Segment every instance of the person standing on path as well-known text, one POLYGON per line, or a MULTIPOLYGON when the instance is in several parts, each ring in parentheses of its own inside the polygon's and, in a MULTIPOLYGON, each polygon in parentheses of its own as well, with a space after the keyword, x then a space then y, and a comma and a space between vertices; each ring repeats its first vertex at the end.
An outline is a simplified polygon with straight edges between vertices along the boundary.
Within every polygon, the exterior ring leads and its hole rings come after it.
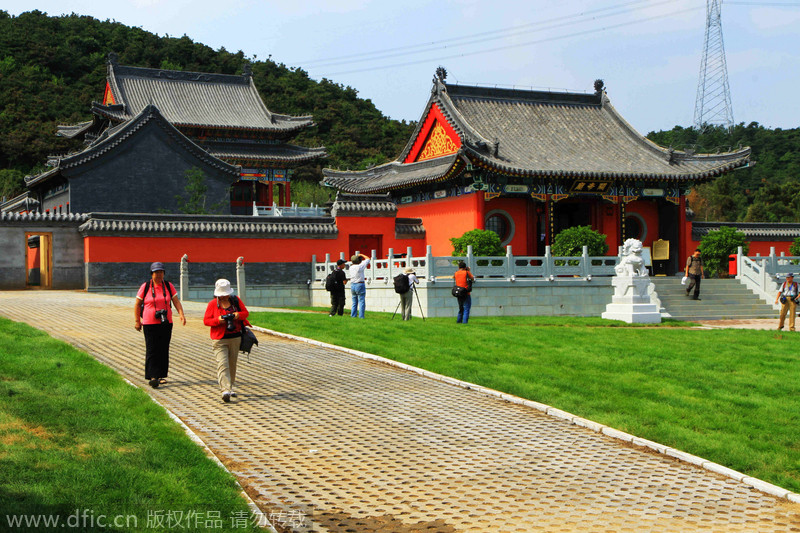
POLYGON ((700 300, 699 296, 700 292, 700 286, 701 280, 704 275, 703 263, 700 250, 696 249, 692 255, 687 260, 685 270, 685 276, 691 279, 686 289, 686 296, 689 296, 693 287, 694 289, 693 300, 700 300))
POLYGON ((471 273, 469 268, 464 261, 459 261, 459 270, 454 273, 454 282, 456 286, 464 289, 457 298, 459 307, 457 318, 457 323, 467 324, 468 322, 471 306, 471 294, 472 284, 474 277, 471 273))
POLYGON ((151 264, 151 279, 143 284, 138 291, 134 306, 135 324, 135 329, 144 333, 146 349, 145 360, 145 378, 151 387, 158 388, 160 384, 166 383, 169 369, 169 350, 173 326, 172 305, 174 305, 184 326, 186 325, 186 319, 182 305, 172 284, 164 280, 165 271, 163 263, 155 262, 151 264))
POLYGON ((247 319, 249 313, 242 300, 233 295, 233 290, 228 279, 220 279, 215 282, 214 299, 209 302, 204 317, 204 324, 210 327, 210 336, 212 340, 212 346, 217 364, 218 381, 222 396, 222 400, 227 403, 238 395, 234 390, 238 358, 243 326, 251 326, 247 319))
POLYGON ((419 281, 411 267, 405 269, 404 274, 408 280, 408 290, 404 293, 399 294, 401 302, 402 316, 404 321, 407 320, 411 320, 412 314, 412 307, 415 290, 415 285, 419 283, 419 281))
POLYGON ((352 306, 351 307, 351 317, 357 317, 363 319, 365 312, 365 298, 366 294, 365 277, 365 271, 370 262, 369 257, 363 254, 356 254, 351 257, 351 265, 348 269, 351 287, 352 306))
POLYGON ((333 273, 333 287, 330 292, 331 302, 330 316, 343 316, 343 311, 345 303, 345 285, 347 282, 347 276, 344 270, 346 263, 342 258, 337 261, 337 266, 333 273))
POLYGON ((778 330, 783 330, 785 319, 788 311, 789 315, 789 327, 790 331, 795 331, 795 323, 798 294, 798 283, 794 282, 793 273, 787 273, 784 282, 779 289, 778 293, 775 300, 776 305, 780 301, 782 305, 779 318, 778 330))

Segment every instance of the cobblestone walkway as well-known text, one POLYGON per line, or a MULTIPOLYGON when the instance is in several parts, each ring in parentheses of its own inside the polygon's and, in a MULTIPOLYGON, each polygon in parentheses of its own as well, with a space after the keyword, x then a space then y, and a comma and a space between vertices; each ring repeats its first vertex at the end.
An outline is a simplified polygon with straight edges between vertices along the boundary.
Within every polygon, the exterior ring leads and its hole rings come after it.
POLYGON ((133 329, 132 299, 65 291, 0 292, 0 315, 29 323, 84 350, 132 381, 185 422, 236 476, 263 511, 295 509, 307 516, 306 526, 292 531, 490 532, 565 531, 630 532, 745 532, 800 531, 800 505, 762 493, 740 482, 639 447, 633 446, 532 409, 336 350, 264 335, 250 361, 239 359, 238 398, 226 405, 220 399, 207 329, 202 323, 203 305, 187 303, 188 326, 175 325, 171 353, 170 383, 155 390, 146 385, 143 374, 143 336, 133 329))

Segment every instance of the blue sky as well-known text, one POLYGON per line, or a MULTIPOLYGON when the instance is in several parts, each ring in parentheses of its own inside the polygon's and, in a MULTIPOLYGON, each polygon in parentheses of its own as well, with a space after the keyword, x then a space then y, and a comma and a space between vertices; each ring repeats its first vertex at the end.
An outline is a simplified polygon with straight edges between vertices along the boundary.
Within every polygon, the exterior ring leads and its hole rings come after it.
MULTIPOLYGON (((417 120, 427 100, 436 66, 445 66, 450 83, 592 92, 594 79, 603 78, 612 104, 640 133, 692 125, 705 29, 705 0, 586 0, 546 1, 409 0, 402 2, 347 0, 258 1, 118 0, 111 2, 83 1, 1 0, 0 7, 13 15, 36 8, 53 16, 71 12, 135 26, 160 35, 185 36, 216 49, 240 50, 252 58, 272 60, 306 70, 313 79, 325 78, 355 88, 361 97, 371 99, 384 114, 396 119, 417 120)), ((738 123, 758 122, 770 128, 794 128, 800 126, 800 109, 795 98, 800 86, 800 0, 724 2, 722 20, 734 119, 738 123)))

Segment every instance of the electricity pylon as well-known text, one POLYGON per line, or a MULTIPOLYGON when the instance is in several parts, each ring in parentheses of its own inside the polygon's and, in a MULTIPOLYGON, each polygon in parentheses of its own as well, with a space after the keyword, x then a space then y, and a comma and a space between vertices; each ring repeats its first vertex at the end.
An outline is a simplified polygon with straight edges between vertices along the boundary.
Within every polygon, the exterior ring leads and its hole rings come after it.
POLYGON ((707 0, 707 13, 705 39, 699 79, 694 117, 695 126, 701 130, 710 125, 720 125, 729 129, 733 127, 734 123, 723 38, 721 19, 721 10, 722 0, 707 0))

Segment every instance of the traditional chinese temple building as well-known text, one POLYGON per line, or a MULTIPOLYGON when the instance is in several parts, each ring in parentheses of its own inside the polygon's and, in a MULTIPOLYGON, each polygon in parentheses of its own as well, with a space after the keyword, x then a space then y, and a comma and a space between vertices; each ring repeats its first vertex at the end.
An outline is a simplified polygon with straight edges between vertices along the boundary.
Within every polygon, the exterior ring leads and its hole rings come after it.
POLYGON ((496 231, 504 245, 511 245, 516 255, 540 256, 562 229, 585 224, 606 235, 610 255, 628 238, 637 238, 649 247, 656 239, 670 242, 670 259, 664 268, 673 273, 681 268, 681 260, 695 244, 686 215, 686 194, 690 187, 749 164, 750 148, 722 154, 697 154, 660 147, 636 132, 612 106, 600 80, 596 81, 594 94, 531 91, 446 84, 446 73, 440 67, 433 82, 431 95, 411 139, 395 161, 364 171, 323 170, 325 184, 344 192, 358 194, 389 193, 398 206, 398 216, 421 219, 434 254, 449 254, 452 249, 449 239, 476 228, 496 231))
POLYGON ((92 120, 75 125, 60 127, 58 134, 69 138, 84 137, 83 150, 50 160, 51 170, 25 179, 29 190, 25 206, 36 205, 41 213, 134 212, 145 213, 178 212, 178 198, 186 196, 187 170, 197 168, 203 172, 207 189, 208 210, 222 214, 253 214, 253 205, 289 205, 291 201, 290 182, 293 169, 325 156, 324 148, 308 148, 289 144, 292 138, 313 124, 312 117, 279 115, 267 109, 255 87, 249 67, 240 75, 211 74, 143 68, 118 65, 114 54, 110 54, 107 69, 107 80, 102 103, 92 103, 92 120))

